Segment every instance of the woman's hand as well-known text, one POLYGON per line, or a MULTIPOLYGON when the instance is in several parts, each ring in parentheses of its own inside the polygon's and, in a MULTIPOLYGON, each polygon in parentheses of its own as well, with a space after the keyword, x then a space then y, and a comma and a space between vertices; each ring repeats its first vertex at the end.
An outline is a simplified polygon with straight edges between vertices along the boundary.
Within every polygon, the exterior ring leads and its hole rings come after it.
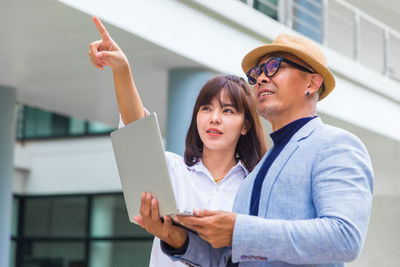
POLYGON ((122 68, 129 68, 129 64, 127 59, 125 55, 114 40, 110 36, 106 29, 98 18, 94 16, 92 19, 98 30, 102 39, 90 43, 89 47, 90 49, 88 54, 93 65, 98 68, 103 70, 104 66, 109 66, 114 71, 118 70, 122 68))
POLYGON ((187 234, 185 230, 180 227, 174 226, 169 216, 164 216, 164 222, 161 221, 158 207, 158 203, 157 199, 153 198, 150 193, 142 193, 141 200, 141 206, 140 210, 141 216, 135 216, 134 219, 143 228, 148 232, 156 236, 165 242, 173 248, 177 249, 183 246, 187 238, 187 234))

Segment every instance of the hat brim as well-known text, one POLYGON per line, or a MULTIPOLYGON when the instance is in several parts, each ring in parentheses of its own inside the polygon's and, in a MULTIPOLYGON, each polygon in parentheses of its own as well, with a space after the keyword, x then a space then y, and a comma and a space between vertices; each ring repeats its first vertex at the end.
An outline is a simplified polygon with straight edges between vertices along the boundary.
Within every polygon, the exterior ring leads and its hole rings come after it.
POLYGON ((281 45, 268 44, 256 48, 252 50, 243 58, 242 63, 242 68, 245 74, 252 68, 255 67, 262 56, 275 52, 284 52, 289 53, 304 61, 314 69, 316 73, 322 74, 323 79, 324 89, 319 97, 319 101, 326 97, 335 87, 335 80, 333 75, 330 70, 318 61, 311 55, 306 52, 289 46, 281 45))

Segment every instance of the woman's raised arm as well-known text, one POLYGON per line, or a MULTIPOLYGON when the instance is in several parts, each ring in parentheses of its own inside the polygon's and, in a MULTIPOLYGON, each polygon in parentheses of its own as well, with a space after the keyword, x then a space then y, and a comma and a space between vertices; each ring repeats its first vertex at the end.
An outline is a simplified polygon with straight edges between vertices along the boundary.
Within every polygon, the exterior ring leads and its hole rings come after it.
POLYGON ((110 36, 106 29, 97 17, 91 17, 98 30, 102 39, 93 42, 89 44, 90 49, 88 54, 93 65, 97 68, 102 69, 106 66, 109 66, 113 72, 114 83, 117 101, 120 113, 123 121, 125 125, 144 117, 145 113, 142 103, 134 82, 131 72, 130 66, 127 57, 114 40, 110 36))

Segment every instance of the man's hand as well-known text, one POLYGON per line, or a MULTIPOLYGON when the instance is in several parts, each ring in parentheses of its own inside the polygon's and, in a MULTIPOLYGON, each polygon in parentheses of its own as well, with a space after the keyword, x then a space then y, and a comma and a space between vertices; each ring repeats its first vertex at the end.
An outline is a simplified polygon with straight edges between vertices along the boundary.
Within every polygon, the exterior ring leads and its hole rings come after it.
POLYGON ((102 69, 106 66, 108 66, 114 70, 117 70, 123 68, 129 68, 129 64, 127 59, 125 55, 114 40, 110 36, 106 29, 101 22, 97 17, 91 17, 98 30, 102 39, 92 42, 89 46, 90 50, 89 50, 88 54, 93 65, 98 68, 102 69))
POLYGON ((141 205, 140 212, 141 216, 135 216, 134 219, 143 228, 148 232, 156 236, 165 242, 173 248, 177 249, 183 246, 186 240, 187 234, 185 230, 180 227, 174 226, 169 216, 164 216, 164 222, 161 221, 158 207, 158 203, 157 199, 153 198, 150 193, 142 193, 141 200, 141 205))
POLYGON ((211 244, 215 248, 219 248, 227 246, 231 246, 232 242, 232 238, 234 226, 236 218, 236 213, 221 211, 199 210, 195 210, 195 216, 176 216, 175 220, 185 226, 194 230, 198 232, 199 236, 211 244))

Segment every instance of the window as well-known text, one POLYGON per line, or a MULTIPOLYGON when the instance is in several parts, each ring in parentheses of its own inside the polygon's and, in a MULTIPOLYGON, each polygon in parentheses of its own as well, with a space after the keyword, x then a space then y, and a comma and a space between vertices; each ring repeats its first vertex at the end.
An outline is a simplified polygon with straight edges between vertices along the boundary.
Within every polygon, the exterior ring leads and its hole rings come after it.
POLYGON ((149 262, 150 254, 152 246, 152 239, 150 240, 144 240, 139 242, 117 241, 97 241, 91 242, 90 251, 90 262, 89 266, 93 267, 134 266, 148 266, 149 262))
POLYGON ((253 7, 266 15, 276 20, 278 20, 278 0, 254 0, 253 5, 253 7))
POLYGON ((51 242, 35 241, 26 241, 22 243, 19 258, 20 266, 25 266, 29 267, 33 266, 44 267, 85 267, 85 242, 59 242, 55 241, 51 242))
POLYGON ((293 29, 318 42, 322 43, 323 31, 323 24, 322 9, 323 9, 321 0, 294 0, 293 3, 293 29))
POLYGON ((54 236, 71 237, 85 237, 87 215, 87 198, 83 197, 66 198, 54 197, 47 197, 45 198, 27 198, 25 201, 23 235, 32 237, 30 236, 50 237, 54 236))
POLYGON ((129 222, 124 200, 121 193, 107 193, 102 194, 74 195, 42 196, 15 196, 13 206, 13 224, 10 267, 79 267, 83 266, 104 267, 122 267, 131 265, 133 262, 139 266, 148 266, 153 239, 153 236, 149 234, 138 226, 129 222))
POLYGON ((68 137, 90 135, 108 134, 115 129, 107 125, 96 122, 90 122, 75 118, 72 118, 58 114, 52 113, 36 108, 27 106, 19 105, 18 110, 17 139, 20 140, 45 138, 68 137))
POLYGON ((240 0, 243 2, 252 4, 253 8, 259 11, 267 16, 291 27, 295 30, 316 41, 321 43, 323 36, 323 7, 322 0, 293 0, 289 1, 277 0, 254 0, 250 1, 244 0, 240 0))

